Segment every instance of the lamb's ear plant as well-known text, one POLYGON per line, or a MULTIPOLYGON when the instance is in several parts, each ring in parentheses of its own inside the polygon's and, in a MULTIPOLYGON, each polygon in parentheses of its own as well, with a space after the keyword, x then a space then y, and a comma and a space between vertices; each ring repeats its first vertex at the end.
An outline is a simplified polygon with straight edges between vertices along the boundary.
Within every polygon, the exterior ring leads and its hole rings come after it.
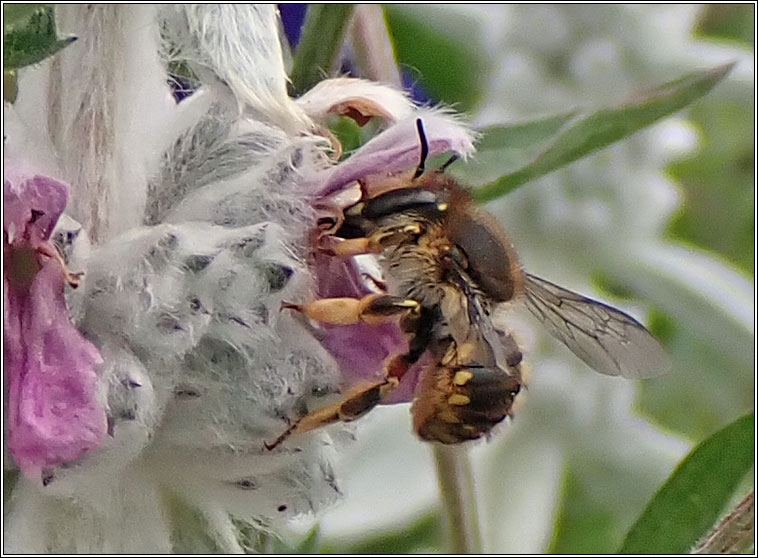
POLYGON ((736 528, 727 523, 720 527, 720 531, 706 536, 729 501, 734 497, 735 491, 754 463, 755 417, 753 412, 738 419, 704 441, 679 463, 677 468, 656 494, 642 514, 627 534, 623 544, 618 552, 622 554, 681 554, 698 548, 715 553, 730 553, 748 550, 754 539, 754 508, 750 519, 749 502, 741 504, 748 514, 741 517, 736 528), (714 544, 713 539, 720 541, 714 544))
MULTIPOLYGON (((422 109, 386 85, 361 84, 359 118, 383 120, 382 137, 395 139, 380 163, 353 120, 341 121, 336 137, 352 136, 355 150, 336 163, 328 125, 335 123, 335 106, 355 110, 356 85, 324 81, 340 58, 353 7, 311 7, 295 57, 289 98, 273 6, 62 6, 6 7, 4 70, 18 70, 18 97, 7 95, 5 157, 5 339, 14 349, 6 363, 6 429, 14 465, 4 476, 6 552, 224 552, 293 550, 271 539, 286 533, 289 519, 323 510, 341 497, 340 479, 332 469, 332 454, 350 445, 353 432, 339 425, 302 436, 274 453, 264 448, 299 412, 333 392, 350 373, 324 346, 374 366, 381 362, 346 339, 317 337, 300 321, 278 311, 283 300, 307 300, 321 288, 344 287, 339 276, 308 268, 309 240, 322 196, 333 195, 364 174, 408 168, 401 147, 415 139, 404 124, 423 113, 437 151, 473 155, 472 138, 478 137, 479 156, 450 170, 473 185, 478 201, 501 203, 501 196, 530 188, 528 182, 562 169, 694 103, 726 77, 733 64, 705 68, 662 84, 639 83, 642 92, 610 108, 567 106, 550 117, 488 125, 475 133, 445 112, 422 109), (38 403, 67 408, 74 417, 64 426, 53 412, 38 419, 28 409, 38 403), (39 348, 52 357, 41 368, 34 360, 39 348), (57 391, 44 374, 74 389, 57 391)), ((685 552, 707 534, 751 464, 752 414, 715 434, 685 458, 628 534, 620 552, 685 552)), ((440 550, 443 537, 451 552, 495 552, 482 530, 497 531, 481 501, 483 467, 471 468, 465 448, 449 452, 435 448, 446 521, 436 511, 395 533, 349 543, 323 537, 315 527, 295 550, 305 552, 440 550)), ((630 250, 618 259, 618 280, 632 292, 684 320, 689 300, 713 309, 713 320, 734 330, 737 343, 750 332, 742 315, 675 276, 664 294, 649 285, 667 269, 646 253, 630 250), (625 268, 643 264, 646 270, 626 281, 625 268)), ((389 9, 390 31, 414 24, 402 10, 389 9)), ((399 342, 389 331, 374 342, 389 351, 399 342)), ((519 454, 524 436, 507 439, 509 453, 519 454)), ((461 101, 473 108, 480 93, 473 87, 461 101)), ((452 103, 457 90, 441 87, 441 98, 452 103)), ((523 444, 523 461, 543 457, 523 444)), ((667 244, 654 253, 678 255, 667 244)), ((698 263, 681 256, 679 268, 698 263)), ((454 62, 467 59, 453 48, 454 62)), ((445 36, 428 39, 449 46, 445 36)))

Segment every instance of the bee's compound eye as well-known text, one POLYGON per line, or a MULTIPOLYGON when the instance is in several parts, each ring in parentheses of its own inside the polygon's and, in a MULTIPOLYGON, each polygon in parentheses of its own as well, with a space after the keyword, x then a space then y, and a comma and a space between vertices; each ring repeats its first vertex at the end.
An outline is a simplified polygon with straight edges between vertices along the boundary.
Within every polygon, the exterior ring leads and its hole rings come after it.
POLYGON ((487 294, 497 301, 508 301, 513 297, 515 289, 514 280, 515 255, 505 239, 488 223, 480 223, 472 217, 457 221, 448 233, 459 249, 463 252, 468 263, 468 273, 487 294))

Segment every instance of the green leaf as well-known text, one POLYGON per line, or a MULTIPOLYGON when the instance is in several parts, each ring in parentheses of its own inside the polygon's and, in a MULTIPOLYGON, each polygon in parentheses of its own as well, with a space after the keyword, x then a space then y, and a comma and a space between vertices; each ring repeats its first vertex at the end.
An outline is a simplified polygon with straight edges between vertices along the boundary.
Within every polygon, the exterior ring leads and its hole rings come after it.
POLYGON ((394 44, 396 57, 401 67, 412 73, 412 79, 417 80, 420 88, 436 101, 453 104, 460 110, 470 110, 482 96, 487 76, 487 60, 472 38, 476 38, 481 31, 479 26, 462 17, 438 9, 430 10, 428 6, 413 6, 392 4, 384 6, 387 22, 394 44))
POLYGON ((715 522, 740 481, 754 462, 754 412, 738 419, 703 442, 685 458, 654 497, 640 517, 628 533, 619 553, 628 554, 685 554, 707 531, 715 522))
POLYGON ((703 96, 725 77, 735 64, 731 63, 709 70, 690 74, 647 92, 640 93, 630 101, 619 107, 601 110, 579 119, 557 136, 556 141, 531 163, 476 190, 474 194, 478 201, 485 202, 499 197, 528 182, 590 154, 632 134, 660 119, 677 111, 703 96))
POLYGON ((3 7, 4 29, 4 33, 18 25, 24 24, 33 14, 41 8, 49 6, 48 4, 4 4, 3 7))
POLYGON ((689 119, 702 133, 702 140, 696 153, 671 165, 668 169, 682 189, 683 203, 667 228, 670 234, 723 254, 752 276, 755 269, 754 251, 755 241, 755 149, 753 128, 744 124, 753 120, 754 112, 754 91, 748 87, 720 90, 718 94, 710 95, 692 109, 689 119))
POLYGON ((14 489, 20 477, 20 471, 17 469, 4 469, 3 474, 3 502, 7 509, 14 489))
POLYGON ((40 62, 49 57, 76 40, 76 37, 59 38, 56 32, 54 16, 54 11, 52 7, 43 7, 37 9, 29 16, 28 20, 6 28, 4 35, 4 45, 3 62, 5 71, 19 68, 40 62))
POLYGON ((437 513, 431 513, 400 529, 378 534, 364 538, 360 541, 348 544, 334 544, 326 545, 321 549, 321 553, 352 555, 383 554, 414 554, 422 552, 442 552, 440 544, 444 537, 442 517, 437 513))
POLYGON ((320 538, 319 525, 317 524, 308 532, 303 540, 293 547, 279 540, 274 540, 272 551, 273 554, 283 554, 287 555, 292 554, 298 555, 311 554, 316 554, 320 553, 320 538))
POLYGON ((481 135, 477 145, 476 156, 462 164, 455 165, 450 172, 463 184, 482 184, 496 179, 506 173, 512 172, 528 163, 546 147, 555 134, 575 116, 575 111, 536 119, 532 121, 487 127, 478 131, 481 135))
POLYGON ((330 76, 334 71, 344 39, 346 27, 354 9, 354 4, 311 4, 308 10, 301 37, 293 62, 293 68, 291 74, 291 94, 296 95, 301 94, 326 77, 330 76))
POLYGON ((531 121, 504 125, 490 126, 477 131, 483 135, 477 143, 477 151, 495 150, 506 148, 525 148, 540 144, 551 138, 568 122, 578 113, 573 111, 566 113, 539 118, 531 121))
POLYGON ((549 554, 564 554, 569 555, 609 553, 618 545, 618 539, 614 539, 614 528, 618 520, 610 509, 595 501, 590 495, 593 492, 583 485, 588 481, 571 469, 566 470, 553 539, 547 552, 549 554))

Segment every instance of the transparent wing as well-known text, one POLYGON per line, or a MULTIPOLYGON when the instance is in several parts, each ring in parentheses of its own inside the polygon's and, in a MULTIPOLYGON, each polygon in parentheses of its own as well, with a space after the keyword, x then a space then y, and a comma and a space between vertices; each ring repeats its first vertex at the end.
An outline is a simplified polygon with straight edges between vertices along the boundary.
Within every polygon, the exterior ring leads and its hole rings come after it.
POLYGON ((598 372, 610 375, 618 375, 629 378, 641 378, 654 376, 665 372, 670 366, 669 357, 656 339, 635 319, 615 308, 577 294, 536 276, 525 274, 526 304, 532 314, 544 324, 551 335, 562 342, 576 355, 598 372))

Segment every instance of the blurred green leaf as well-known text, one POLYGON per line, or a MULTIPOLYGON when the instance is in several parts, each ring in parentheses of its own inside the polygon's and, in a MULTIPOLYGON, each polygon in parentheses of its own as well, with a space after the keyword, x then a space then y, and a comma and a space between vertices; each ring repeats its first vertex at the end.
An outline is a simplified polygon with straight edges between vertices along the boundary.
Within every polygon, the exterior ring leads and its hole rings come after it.
POLYGON ((330 115, 327 119, 327 126, 338 139, 342 147, 342 159, 349 157, 353 151, 359 148, 377 134, 381 126, 381 119, 375 118, 370 119, 367 123, 361 126, 352 118, 345 116, 340 116, 330 115))
POLYGON ((295 95, 301 94, 326 77, 330 77, 340 53, 344 39, 345 29, 355 6, 351 4, 310 4, 307 13, 303 26, 301 38, 293 60, 293 68, 291 74, 291 93, 295 95))
POLYGON ((20 476, 20 471, 17 469, 4 469, 3 474, 3 502, 7 509, 11 496, 20 476))
POLYGON ((59 38, 56 31, 54 16, 54 11, 52 7, 38 7, 27 18, 10 27, 6 25, 3 39, 4 43, 3 62, 5 71, 19 68, 40 62, 75 41, 76 37, 59 38))
POLYGON ((695 154, 670 166, 669 170, 682 186, 683 204, 668 228, 668 234, 722 253, 750 275, 754 275, 755 217, 755 161, 754 128, 751 124, 754 117, 753 92, 748 90, 743 92, 721 90, 716 94, 709 96, 691 110, 690 118, 701 131, 702 142, 695 154))
POLYGON ((443 524, 439 513, 432 513, 402 528, 372 536, 368 536, 357 542, 349 544, 334 544, 326 545, 321 549, 321 553, 352 555, 381 554, 415 554, 423 552, 442 552, 440 544, 443 539, 443 524))
POLYGON ((481 136, 477 144, 477 153, 464 164, 458 164, 451 168, 451 174, 464 184, 480 184, 494 180, 506 173, 512 172, 533 160, 535 156, 541 152, 560 129, 564 126, 576 115, 575 111, 562 114, 539 118, 531 121, 489 127, 479 130, 481 136))
MULTIPOLYGON (((683 433, 692 439, 701 439, 734 416, 735 412, 747 412, 754 407, 755 400, 754 391, 755 376, 753 365, 747 365, 730 351, 724 351, 714 343, 707 343, 698 338, 685 328, 678 326, 676 321, 670 320, 676 327, 663 341, 671 357, 673 368, 669 373, 641 382, 637 406, 642 413, 653 418, 655 423, 673 431, 683 433)), ((652 327, 658 337, 657 328, 652 327)))
POLYGON ((583 479, 570 469, 566 474, 560 499, 561 507, 558 511, 553 539, 547 553, 552 554, 587 554, 610 553, 618 543, 614 535, 614 529, 617 519, 611 511, 600 503, 595 502, 589 495, 589 491, 582 485, 583 479))
POLYGON ((3 72, 3 98, 5 102, 14 103, 17 97, 18 91, 17 74, 17 70, 8 70, 3 72))
POLYGON ((272 554, 283 554, 287 555, 292 554, 298 555, 309 554, 316 554, 320 553, 320 533, 319 526, 315 525, 306 535, 300 543, 293 547, 290 546, 277 539, 273 542, 272 554))
POLYGON ((4 33, 18 25, 23 24, 39 9, 49 6, 48 4, 3 4, 4 33))
POLYGON ((649 91, 641 93, 625 104, 617 108, 603 109, 578 120, 558 135, 555 142, 534 161, 518 170, 476 190, 474 194, 478 201, 485 202, 499 197, 528 182, 590 154, 632 134, 660 119, 690 104, 711 90, 732 68, 734 64, 726 64, 710 70, 690 74, 649 91))
POLYGON ((487 74, 487 62, 482 49, 478 49, 472 39, 477 37, 479 27, 473 22, 467 21, 464 16, 443 11, 418 10, 413 6, 393 4, 384 6, 387 21, 394 44, 396 57, 401 67, 412 72, 422 89, 435 100, 455 105, 458 110, 470 110, 482 96, 487 74))
POLYGON ((492 126, 477 130, 483 135, 477 143, 477 151, 495 150, 505 148, 523 148, 540 144, 551 138, 568 122, 576 115, 576 111, 545 117, 526 122, 492 126))
POLYGON ((741 43, 746 46, 754 48, 755 28, 755 4, 751 3, 744 4, 712 4, 707 6, 698 24, 697 32, 700 34, 741 43))
POLYGON ((705 533, 713 525, 738 484, 754 462, 754 412, 738 419, 703 442, 685 458, 658 492, 629 532, 619 552, 625 554, 677 554, 687 552, 705 533))

